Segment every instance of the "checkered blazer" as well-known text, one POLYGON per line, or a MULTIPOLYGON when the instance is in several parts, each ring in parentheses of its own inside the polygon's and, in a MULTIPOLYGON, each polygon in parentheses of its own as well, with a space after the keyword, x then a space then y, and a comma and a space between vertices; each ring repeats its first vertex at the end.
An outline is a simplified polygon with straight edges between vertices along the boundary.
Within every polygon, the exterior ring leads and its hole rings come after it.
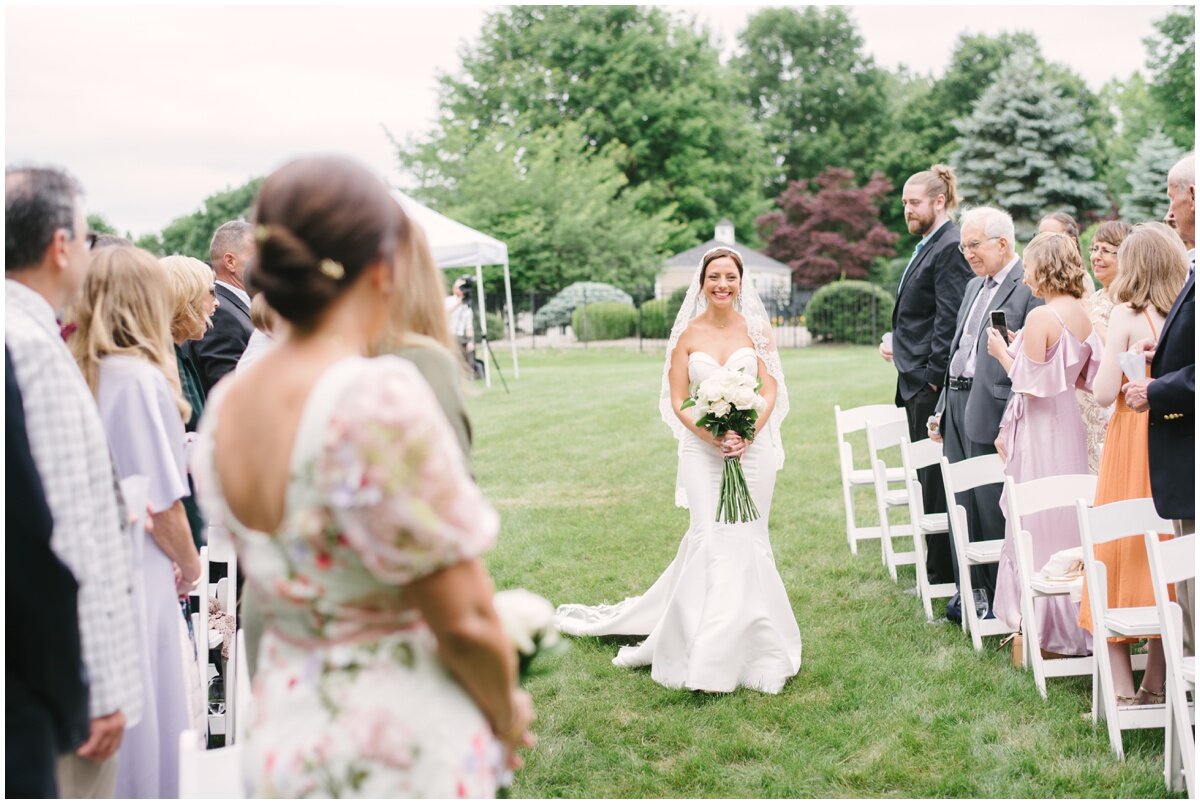
POLYGON ((52 549, 69 568, 79 584, 78 605, 83 658, 89 681, 89 715, 94 718, 121 710, 130 726, 140 719, 143 701, 132 582, 132 548, 103 426, 92 394, 60 335, 53 309, 44 297, 14 280, 5 280, 5 338, 18 386, 23 394, 28 438, 53 519, 52 549))

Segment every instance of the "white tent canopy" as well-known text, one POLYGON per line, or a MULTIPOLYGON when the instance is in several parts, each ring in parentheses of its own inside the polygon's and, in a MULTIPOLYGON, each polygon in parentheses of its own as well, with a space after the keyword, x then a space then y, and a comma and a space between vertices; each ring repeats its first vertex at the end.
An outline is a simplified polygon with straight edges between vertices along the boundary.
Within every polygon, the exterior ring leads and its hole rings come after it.
MULTIPOLYGON (((435 262, 440 269, 475 267, 478 291, 477 300, 480 331, 486 338, 487 333, 482 280, 483 266, 502 266, 506 296, 508 334, 512 352, 514 375, 519 377, 507 244, 452 219, 424 205, 398 190, 392 190, 393 194, 411 220, 420 225, 426 236, 435 262)), ((486 383, 491 385, 491 371, 485 355, 484 360, 486 383)), ((490 352, 490 345, 485 341, 486 347, 490 352)))

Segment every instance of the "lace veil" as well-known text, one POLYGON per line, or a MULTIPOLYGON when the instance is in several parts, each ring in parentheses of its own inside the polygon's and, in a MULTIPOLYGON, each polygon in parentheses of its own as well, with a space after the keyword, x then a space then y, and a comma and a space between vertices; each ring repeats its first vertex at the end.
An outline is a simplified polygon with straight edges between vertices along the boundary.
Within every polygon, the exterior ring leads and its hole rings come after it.
MULTIPOLYGON (((741 290, 733 308, 743 316, 756 354, 776 382, 777 389, 775 406, 760 437, 767 436, 773 453, 777 470, 783 467, 784 453, 780 427, 790 408, 788 393, 777 348, 770 338, 769 318, 759 295, 755 289, 739 252, 735 252, 743 266, 741 290)), ((677 418, 672 407, 669 383, 672 355, 683 333, 693 319, 705 311, 708 305, 707 299, 700 291, 704 260, 715 248, 702 255, 672 329, 667 346, 660 393, 660 415, 680 442, 689 431, 677 418)), ((676 481, 676 505, 687 508, 686 496, 682 482, 676 481)))

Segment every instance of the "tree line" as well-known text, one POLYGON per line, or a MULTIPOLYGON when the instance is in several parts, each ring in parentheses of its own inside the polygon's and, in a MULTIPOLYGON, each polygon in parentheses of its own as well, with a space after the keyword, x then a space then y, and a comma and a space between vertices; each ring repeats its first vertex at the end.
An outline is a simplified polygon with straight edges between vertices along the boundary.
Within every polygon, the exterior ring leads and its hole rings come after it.
MULTIPOLYGON (((1069 67, 1048 61, 1031 33, 962 34, 937 79, 876 65, 847 9, 840 7, 768 8, 753 15, 738 36, 736 54, 725 63, 704 27, 659 8, 626 6, 514 6, 489 14, 477 42, 462 51, 459 71, 438 76, 439 119, 430 132, 395 144, 399 165, 415 179, 412 194, 450 216, 508 242, 515 297, 551 293, 577 280, 604 281, 630 290, 652 283, 664 256, 711 238, 716 220, 730 218, 740 241, 793 265, 799 285, 819 285, 836 277, 884 278, 897 241, 906 232, 896 193, 908 175, 938 161, 955 165, 968 204, 993 203, 1010 211, 1025 237, 1045 211, 1065 210, 1085 224, 1119 215, 1139 220, 1162 215, 1162 177, 1175 157, 1194 146, 1194 8, 1177 7, 1157 21, 1145 44, 1149 74, 1111 80, 1096 93, 1069 67)), ((179 218, 147 243, 159 252, 202 255, 213 228, 253 197, 257 182, 210 197, 197 213, 179 218)))

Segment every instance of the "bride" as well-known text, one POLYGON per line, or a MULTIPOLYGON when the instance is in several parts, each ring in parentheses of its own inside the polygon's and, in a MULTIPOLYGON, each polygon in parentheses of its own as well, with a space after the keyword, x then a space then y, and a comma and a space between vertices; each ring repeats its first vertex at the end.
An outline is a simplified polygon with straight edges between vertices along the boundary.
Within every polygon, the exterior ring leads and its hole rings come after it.
POLYGON ((646 593, 614 605, 585 606, 574 604, 559 606, 557 620, 562 632, 574 635, 645 635, 641 644, 621 648, 612 663, 627 667, 650 666, 652 679, 667 687, 726 693, 742 686, 774 694, 800 669, 801 635, 774 561, 768 533, 768 523, 776 473, 784 460, 779 426, 788 410, 788 398, 779 359, 761 300, 745 278, 742 257, 736 250, 721 247, 706 252, 675 322, 667 348, 660 401, 661 415, 679 440, 676 504, 690 509, 690 525, 671 564, 646 593), (680 410, 692 387, 723 367, 739 369, 762 378, 761 395, 768 401, 750 441, 728 433, 719 441, 694 423, 693 410, 680 410), (740 458, 753 500, 761 516, 753 522, 728 524, 717 521, 716 509, 725 458, 740 458))

